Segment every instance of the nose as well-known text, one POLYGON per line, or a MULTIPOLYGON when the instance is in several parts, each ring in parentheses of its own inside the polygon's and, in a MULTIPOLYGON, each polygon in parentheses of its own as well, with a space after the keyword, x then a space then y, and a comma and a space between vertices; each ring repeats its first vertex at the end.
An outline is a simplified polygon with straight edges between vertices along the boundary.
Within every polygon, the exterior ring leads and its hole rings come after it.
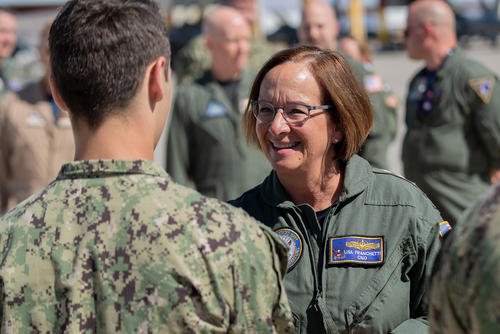
POLYGON ((272 122, 270 123, 269 130, 273 135, 276 135, 284 132, 288 132, 290 128, 283 114, 283 110, 284 109, 280 108, 276 110, 276 113, 272 122))

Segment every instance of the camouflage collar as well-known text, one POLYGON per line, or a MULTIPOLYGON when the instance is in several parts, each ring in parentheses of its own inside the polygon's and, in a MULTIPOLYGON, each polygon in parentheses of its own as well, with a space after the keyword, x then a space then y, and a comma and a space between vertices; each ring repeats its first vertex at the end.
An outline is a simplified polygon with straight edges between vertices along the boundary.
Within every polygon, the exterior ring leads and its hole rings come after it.
POLYGON ((152 161, 142 160, 86 160, 84 161, 74 161, 63 165, 57 178, 58 179, 93 178, 124 174, 145 174, 167 178, 168 174, 160 167, 152 161))

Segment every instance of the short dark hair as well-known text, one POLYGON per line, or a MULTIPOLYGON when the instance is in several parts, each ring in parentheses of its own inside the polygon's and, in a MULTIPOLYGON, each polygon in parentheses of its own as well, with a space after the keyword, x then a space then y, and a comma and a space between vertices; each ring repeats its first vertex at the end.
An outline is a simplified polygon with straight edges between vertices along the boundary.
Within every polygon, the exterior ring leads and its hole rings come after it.
POLYGON ((367 137, 373 123, 373 116, 370 101, 364 90, 357 82, 348 63, 338 52, 311 46, 300 46, 283 50, 273 55, 263 66, 256 76, 251 89, 248 104, 243 117, 243 126, 246 138, 249 143, 258 146, 258 140, 255 129, 256 121, 252 113, 251 102, 258 100, 261 84, 267 73, 276 66, 289 62, 302 64, 309 69, 323 90, 324 104, 332 104, 335 108, 329 113, 335 123, 339 124, 344 134, 343 140, 337 146, 336 157, 340 160, 346 161, 354 154, 358 152, 361 146, 367 137))
POLYGON ((157 4, 150 0, 71 0, 60 10, 51 28, 49 38, 52 72, 56 86, 73 117, 85 120, 91 129, 96 129, 106 117, 117 109, 126 107, 137 92, 148 65, 158 57, 164 56, 170 64, 170 48, 167 28, 160 14, 157 4))

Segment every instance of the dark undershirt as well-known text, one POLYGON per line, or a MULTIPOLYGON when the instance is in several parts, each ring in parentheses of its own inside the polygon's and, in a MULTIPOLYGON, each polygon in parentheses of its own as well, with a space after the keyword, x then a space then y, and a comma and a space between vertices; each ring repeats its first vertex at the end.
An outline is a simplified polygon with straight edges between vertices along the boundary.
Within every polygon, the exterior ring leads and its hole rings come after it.
POLYGON ((218 81, 232 105, 234 111, 239 112, 238 90, 239 86, 240 80, 232 80, 230 81, 222 82, 218 81))

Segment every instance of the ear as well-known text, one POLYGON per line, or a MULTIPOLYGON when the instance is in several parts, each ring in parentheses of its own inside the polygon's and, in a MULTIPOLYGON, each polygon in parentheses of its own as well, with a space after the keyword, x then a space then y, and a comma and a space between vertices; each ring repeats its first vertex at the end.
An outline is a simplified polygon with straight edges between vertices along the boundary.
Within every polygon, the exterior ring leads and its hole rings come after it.
POLYGON ((154 61, 150 67, 149 74, 149 81, 148 85, 149 91, 149 95, 152 102, 156 102, 160 101, 164 97, 165 91, 164 92, 165 82, 169 79, 167 78, 169 69, 167 67, 167 62, 164 56, 158 58, 154 61))
POLYGON ((204 43, 207 49, 210 50, 211 50, 213 46, 213 42, 211 37, 207 36, 205 36, 204 43))
POLYGON ((57 106, 62 110, 68 112, 69 109, 68 108, 66 104, 63 100, 55 84, 54 78, 52 74, 51 74, 49 78, 49 83, 52 95, 53 98, 57 106))

